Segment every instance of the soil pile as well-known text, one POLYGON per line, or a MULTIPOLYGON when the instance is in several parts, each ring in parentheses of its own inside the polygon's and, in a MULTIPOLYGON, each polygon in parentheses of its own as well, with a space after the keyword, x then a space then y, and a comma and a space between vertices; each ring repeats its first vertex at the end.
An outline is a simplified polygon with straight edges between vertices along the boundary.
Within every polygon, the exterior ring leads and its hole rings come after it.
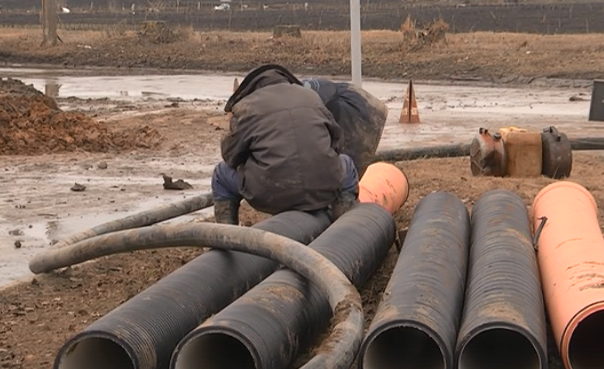
POLYGON ((129 150, 137 148, 155 148, 161 143, 161 136, 156 130, 146 126, 117 130, 113 130, 103 124, 81 114, 61 111, 53 99, 45 95, 33 87, 13 79, 0 79, 0 155, 35 155, 51 153, 68 152, 79 150, 91 152, 103 152, 129 150))

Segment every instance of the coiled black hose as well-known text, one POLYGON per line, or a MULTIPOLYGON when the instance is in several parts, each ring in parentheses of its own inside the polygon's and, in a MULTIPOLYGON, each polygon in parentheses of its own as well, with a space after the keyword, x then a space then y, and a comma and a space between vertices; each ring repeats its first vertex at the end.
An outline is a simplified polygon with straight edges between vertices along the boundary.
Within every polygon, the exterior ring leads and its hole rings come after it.
POLYGON ((398 260, 375 316, 362 344, 358 361, 359 368, 370 369, 418 368, 425 369, 451 369, 454 364, 454 349, 459 321, 461 316, 470 238, 470 223, 467 208, 459 198, 449 192, 435 192, 420 201, 413 216, 398 260))
MULTIPOLYGON (((59 248, 96 236, 122 230, 147 226, 184 215, 193 212, 207 208, 213 205, 213 198, 211 193, 205 193, 183 200, 156 208, 104 223, 79 233, 70 236, 54 245, 55 248, 59 248)), ((36 268, 35 263, 33 268, 36 268)), ((34 264, 36 259, 34 257, 34 264)))
MULTIPOLYGON (((68 340, 60 349, 54 364, 54 369, 163 369, 168 367, 173 349, 184 336, 212 314, 222 309, 269 275, 278 267, 278 263, 262 257, 237 252, 210 250, 183 266, 90 325, 81 332, 68 340)), ((330 219, 324 211, 313 214, 298 212, 285 212, 257 224, 253 228, 273 232, 303 243, 308 243, 330 225, 330 219)), ((114 233, 96 237, 94 242, 101 248, 105 242, 119 241, 122 237, 114 233)), ((55 262, 51 265, 45 265, 41 273, 78 261, 71 259, 61 263, 55 262)), ((160 233, 163 228, 150 227, 160 239, 166 239, 168 235, 160 233)), ((151 238, 145 242, 156 243, 156 239, 151 238)), ((139 230, 133 230, 128 234, 136 235, 139 230)))
POLYGON ((482 195, 473 207, 472 218, 472 242, 464 310, 457 345, 458 369, 510 368, 525 369, 544 369, 548 366, 545 315, 539 272, 532 240, 529 220, 525 204, 519 196, 512 192, 503 190, 493 190, 482 195))
MULTIPOLYGON (((174 352, 170 368, 181 369, 211 368, 218 369, 279 369, 288 368, 299 353, 310 346, 329 322, 331 315, 327 299, 315 285, 309 284, 307 280, 291 270, 285 269, 278 271, 220 312, 203 323, 180 342, 174 352)), ((359 205, 343 215, 315 240, 309 246, 331 261, 358 287, 362 286, 380 265, 394 241, 396 227, 392 216, 383 208, 375 204, 368 203, 359 205)), ((357 351, 344 352, 346 359, 335 356, 323 356, 324 360, 320 367, 332 369, 348 369, 357 351)))

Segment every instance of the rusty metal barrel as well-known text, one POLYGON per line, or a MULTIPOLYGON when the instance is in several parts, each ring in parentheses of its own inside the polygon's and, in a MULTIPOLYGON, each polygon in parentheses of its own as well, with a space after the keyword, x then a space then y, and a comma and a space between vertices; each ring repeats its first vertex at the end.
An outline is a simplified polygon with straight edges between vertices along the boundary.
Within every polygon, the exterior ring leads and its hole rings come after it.
POLYGON ((449 192, 435 192, 420 201, 415 211, 394 271, 361 348, 358 363, 360 369, 393 369, 397 368, 452 369, 454 364, 454 349, 462 310, 470 237, 470 220, 466 206, 459 198, 449 192))
POLYGON ((540 279, 527 210, 523 200, 515 193, 504 190, 492 190, 482 195, 474 205, 471 218, 472 236, 464 310, 456 348, 458 369, 510 368, 525 369, 546 369, 548 364, 546 345, 546 328, 544 308, 540 279))

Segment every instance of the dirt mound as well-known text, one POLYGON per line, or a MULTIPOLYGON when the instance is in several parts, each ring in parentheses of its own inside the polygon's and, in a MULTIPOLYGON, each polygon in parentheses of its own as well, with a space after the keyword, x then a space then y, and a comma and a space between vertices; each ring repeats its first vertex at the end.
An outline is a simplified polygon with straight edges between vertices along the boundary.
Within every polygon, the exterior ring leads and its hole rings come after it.
POLYGON ((73 151, 80 150, 91 152, 103 152, 129 150, 137 148, 153 148, 159 145, 161 141, 160 135, 156 130, 146 126, 131 128, 124 130, 113 130, 103 124, 81 114, 61 111, 55 101, 34 88, 14 79, 0 79, 0 155, 32 155, 73 151))

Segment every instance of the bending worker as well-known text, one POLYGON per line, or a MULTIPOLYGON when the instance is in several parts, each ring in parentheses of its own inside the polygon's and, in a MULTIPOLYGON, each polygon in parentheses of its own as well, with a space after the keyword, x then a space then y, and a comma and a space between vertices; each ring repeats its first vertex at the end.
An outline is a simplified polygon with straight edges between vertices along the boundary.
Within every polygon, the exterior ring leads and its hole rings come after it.
POLYGON ((277 65, 264 65, 248 74, 226 104, 225 111, 231 112, 230 131, 221 141, 222 161, 216 167, 211 180, 216 223, 239 224, 239 204, 243 198, 255 209, 272 215, 291 210, 310 211, 331 208, 334 220, 358 203, 359 177, 353 161, 349 156, 341 154, 344 138, 342 130, 317 93, 310 89, 303 87, 301 82, 286 69, 277 65))
POLYGON ((361 178, 366 169, 372 161, 382 135, 388 113, 388 108, 384 103, 364 90, 346 82, 334 82, 319 78, 313 78, 302 81, 304 86, 317 92, 324 104, 332 114, 344 133, 344 144, 341 152, 351 157, 361 178))

